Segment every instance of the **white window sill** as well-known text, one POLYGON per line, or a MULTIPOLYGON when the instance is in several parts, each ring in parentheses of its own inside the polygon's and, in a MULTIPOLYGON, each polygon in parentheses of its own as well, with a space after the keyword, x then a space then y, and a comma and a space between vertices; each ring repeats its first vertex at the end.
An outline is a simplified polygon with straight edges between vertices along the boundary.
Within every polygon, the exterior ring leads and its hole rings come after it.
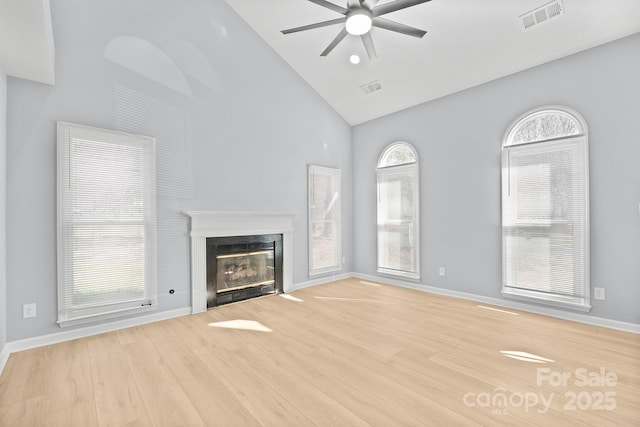
POLYGON ((327 268, 312 270, 309 271, 309 276, 310 278, 317 277, 330 274, 338 273, 343 271, 343 269, 339 267, 327 267, 327 268))
POLYGON ((388 276, 404 278, 405 279, 409 279, 413 281, 420 281, 420 277, 419 273, 406 271, 398 270, 383 268, 378 268, 377 273, 388 276))
POLYGON ((541 292, 527 290, 508 288, 503 288, 502 295, 506 298, 516 299, 524 301, 530 302, 574 310, 576 311, 589 312, 591 308, 588 298, 571 297, 559 295, 553 295, 541 292))
POLYGON ((150 305, 144 305, 120 309, 107 312, 87 315, 80 317, 75 317, 63 320, 58 320, 58 323, 61 328, 91 323, 111 319, 117 318, 140 313, 144 313, 157 310, 157 304, 152 304, 150 305))

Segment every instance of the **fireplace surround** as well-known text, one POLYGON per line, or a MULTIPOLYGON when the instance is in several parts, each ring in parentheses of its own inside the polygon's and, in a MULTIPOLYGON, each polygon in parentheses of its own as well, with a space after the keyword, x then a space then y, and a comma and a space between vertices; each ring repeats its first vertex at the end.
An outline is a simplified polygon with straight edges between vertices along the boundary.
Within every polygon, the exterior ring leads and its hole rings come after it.
POLYGON ((293 251, 292 247, 293 221, 294 215, 290 213, 276 212, 244 212, 222 211, 188 211, 184 213, 190 218, 191 260, 191 279, 192 313, 207 311, 207 238, 260 235, 282 235, 282 291, 286 292, 292 287, 293 271, 293 251))

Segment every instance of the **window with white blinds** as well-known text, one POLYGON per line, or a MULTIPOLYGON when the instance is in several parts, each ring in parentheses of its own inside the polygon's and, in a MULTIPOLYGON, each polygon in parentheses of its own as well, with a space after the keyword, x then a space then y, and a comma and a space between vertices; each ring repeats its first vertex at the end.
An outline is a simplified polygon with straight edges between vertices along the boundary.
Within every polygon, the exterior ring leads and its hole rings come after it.
POLYGON ((588 149, 586 126, 578 114, 568 110, 556 108, 545 108, 526 115, 512 126, 504 140, 502 152, 502 223, 503 245, 503 296, 540 302, 563 307, 586 311, 590 309, 589 258, 589 208, 588 149))
POLYGON ((415 150, 409 145, 405 143, 395 143, 388 147, 382 154, 378 162, 377 175, 377 208, 378 272, 413 279, 419 279, 419 185, 418 162, 415 150))
POLYGON ((308 190, 309 262, 309 275, 312 276, 342 270, 341 249, 342 244, 341 235, 341 169, 309 165, 308 170, 308 190))
POLYGON ((156 309, 156 236, 155 203, 155 140, 148 137, 66 123, 58 122, 58 322, 62 327, 156 309))

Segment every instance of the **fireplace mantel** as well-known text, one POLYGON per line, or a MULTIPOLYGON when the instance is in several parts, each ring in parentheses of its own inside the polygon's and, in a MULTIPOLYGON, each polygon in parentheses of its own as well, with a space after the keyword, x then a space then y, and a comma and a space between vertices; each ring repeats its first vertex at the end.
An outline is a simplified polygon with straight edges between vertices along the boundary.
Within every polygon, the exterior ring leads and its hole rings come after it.
POLYGON ((191 277, 192 313, 205 312, 207 308, 206 287, 206 237, 243 236, 265 234, 283 234, 283 288, 285 292, 292 287, 293 267, 292 261, 293 257, 292 240, 294 215, 290 213, 278 212, 259 212, 207 211, 188 211, 184 213, 190 217, 191 255, 191 277))

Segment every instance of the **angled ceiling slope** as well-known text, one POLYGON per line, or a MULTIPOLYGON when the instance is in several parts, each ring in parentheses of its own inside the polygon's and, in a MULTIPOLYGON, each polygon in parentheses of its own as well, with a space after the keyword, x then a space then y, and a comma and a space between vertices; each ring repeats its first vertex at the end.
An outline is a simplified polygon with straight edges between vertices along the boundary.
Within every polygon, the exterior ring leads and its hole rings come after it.
POLYGON ((12 76, 48 84, 55 84, 55 53, 49 0, 0 0, 0 62, 6 74, 12 76))
MULTIPOLYGON (((239 15, 350 124, 354 125, 379 117, 563 57, 640 31, 640 0, 433 0, 386 14, 385 18, 414 28, 427 30, 427 34, 420 38, 408 36, 374 26, 371 30, 371 37, 375 42, 376 55, 370 59, 361 36, 347 35, 332 48, 330 55, 320 56, 341 31, 340 11, 356 0, 326 0, 336 5, 333 11, 313 0, 225 0, 239 15), (283 30, 333 20, 337 23, 284 35, 283 30), (349 61, 350 55, 358 55, 361 60, 357 65, 349 61)), ((393 4, 396 0, 378 0, 375 5, 393 4)))

